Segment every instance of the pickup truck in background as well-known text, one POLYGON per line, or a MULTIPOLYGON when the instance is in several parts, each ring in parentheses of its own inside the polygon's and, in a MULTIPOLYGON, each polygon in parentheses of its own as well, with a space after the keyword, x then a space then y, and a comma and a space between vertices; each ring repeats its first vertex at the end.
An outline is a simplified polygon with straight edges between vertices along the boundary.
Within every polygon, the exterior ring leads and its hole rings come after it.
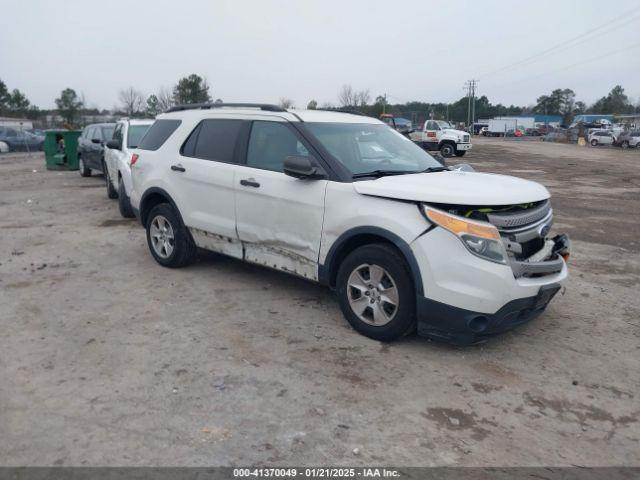
POLYGON ((379 119, 392 128, 404 135, 408 135, 414 131, 412 123, 410 120, 392 115, 393 114, 381 114, 379 119))
POLYGON ((455 129, 449 122, 441 120, 427 120, 422 130, 414 132, 409 136, 412 140, 426 150, 431 151, 438 150, 443 157, 450 157, 454 156, 462 157, 472 146, 469 133, 464 131, 455 129))

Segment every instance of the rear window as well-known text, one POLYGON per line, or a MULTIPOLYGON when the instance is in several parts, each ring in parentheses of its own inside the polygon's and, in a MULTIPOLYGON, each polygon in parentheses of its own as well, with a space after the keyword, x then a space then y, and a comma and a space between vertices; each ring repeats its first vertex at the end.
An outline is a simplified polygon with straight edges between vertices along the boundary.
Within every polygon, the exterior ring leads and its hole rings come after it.
POLYGON ((242 120, 224 119, 209 119, 201 122, 194 130, 185 143, 182 149, 182 155, 187 156, 227 163, 234 163, 234 154, 238 136, 244 121, 242 120))
POLYGON ((149 129, 151 125, 147 124, 148 125, 129 125, 127 143, 127 148, 137 148, 141 140, 149 129))
POLYGON ((107 127, 102 127, 102 131, 103 139, 108 141, 112 139, 115 126, 109 126, 107 127))
POLYGON ((152 126, 149 129, 142 139, 138 148, 145 150, 158 150, 178 127, 182 122, 179 120, 156 120, 152 126))

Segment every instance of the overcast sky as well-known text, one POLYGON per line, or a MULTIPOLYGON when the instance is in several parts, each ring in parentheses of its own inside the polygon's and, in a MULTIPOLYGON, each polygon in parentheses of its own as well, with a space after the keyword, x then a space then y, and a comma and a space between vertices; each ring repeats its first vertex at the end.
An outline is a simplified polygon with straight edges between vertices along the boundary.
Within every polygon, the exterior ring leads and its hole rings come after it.
POLYGON ((369 89, 373 97, 386 92, 390 103, 402 103, 409 100, 452 101, 464 96, 463 83, 470 78, 480 79, 478 94, 487 95, 493 103, 528 105, 555 88, 572 88, 580 101, 593 102, 619 83, 636 102, 640 97, 640 1, 564 0, 507 1, 409 0, 398 1, 354 0, 239 0, 227 1, 205 0, 81 0, 0 0, 0 77, 10 89, 19 88, 40 108, 52 108, 61 90, 69 86, 85 96, 88 106, 111 108, 117 104, 118 90, 132 85, 146 94, 174 85, 179 77, 195 72, 208 78, 212 95, 227 101, 277 102, 281 96, 292 98, 298 107, 304 107, 310 99, 337 104, 337 92, 345 82, 358 89, 369 89), (565 45, 538 57, 534 56, 558 45, 565 45), (593 30, 571 43, 565 42, 593 30))

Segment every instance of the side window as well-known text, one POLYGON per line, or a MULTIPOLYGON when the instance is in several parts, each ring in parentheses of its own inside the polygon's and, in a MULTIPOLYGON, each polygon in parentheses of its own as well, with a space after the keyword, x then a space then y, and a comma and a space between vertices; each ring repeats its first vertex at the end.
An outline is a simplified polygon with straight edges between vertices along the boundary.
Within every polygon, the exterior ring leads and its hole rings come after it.
POLYGON ((89 127, 87 131, 87 140, 90 141, 94 138, 95 138, 95 128, 93 127, 89 127))
POLYGON ((121 142, 122 142, 123 138, 122 130, 123 128, 123 124, 118 124, 115 129, 114 132, 113 136, 113 140, 117 140, 121 142))
POLYGON ((307 156, 309 153, 305 146, 301 143, 290 129, 284 124, 278 122, 260 121, 255 121, 254 120, 248 146, 246 166, 280 172, 282 172, 284 159, 288 156, 297 155, 307 156))
POLYGON ((428 121, 426 125, 426 130, 435 130, 435 122, 431 121, 428 121))
POLYGON ((198 136, 202 123, 199 123, 190 134, 186 141, 184 143, 182 147, 180 152, 183 156, 194 157, 195 155, 195 148, 198 136))
MULTIPOLYGON (((197 158, 227 163, 234 163, 234 152, 240 130, 244 120, 220 119, 203 120, 197 129, 193 156, 197 158)), ((185 145, 188 148, 189 141, 194 136, 192 131, 192 134, 185 145)))
POLYGON ((156 120, 142 139, 138 148, 145 150, 149 150, 154 151, 159 149, 178 127, 181 123, 181 120, 156 120))

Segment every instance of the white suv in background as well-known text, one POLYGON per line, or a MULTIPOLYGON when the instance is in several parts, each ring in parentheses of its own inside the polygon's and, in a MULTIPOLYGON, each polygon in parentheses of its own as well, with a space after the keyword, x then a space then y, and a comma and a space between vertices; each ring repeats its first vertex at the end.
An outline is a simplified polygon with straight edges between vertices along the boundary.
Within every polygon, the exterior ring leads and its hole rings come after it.
POLYGON ((536 183, 508 176, 449 170, 413 142, 374 118, 349 114, 314 110, 288 111, 276 106, 253 104, 208 104, 177 107, 159 116, 132 157, 132 207, 146 229, 149 250, 160 266, 182 267, 194 259, 198 247, 296 275, 335 288, 344 316, 359 333, 387 342, 416 329, 422 335, 459 344, 473 343, 521 324, 540 314, 567 278, 568 238, 564 235, 548 236, 553 217, 547 189, 536 183))
POLYGON ((134 217, 129 198, 131 190, 131 179, 130 162, 133 149, 137 148, 142 138, 154 121, 149 119, 121 119, 116 124, 112 139, 107 142, 105 152, 105 162, 106 166, 105 177, 108 198, 119 200, 119 209, 122 217, 134 217))

